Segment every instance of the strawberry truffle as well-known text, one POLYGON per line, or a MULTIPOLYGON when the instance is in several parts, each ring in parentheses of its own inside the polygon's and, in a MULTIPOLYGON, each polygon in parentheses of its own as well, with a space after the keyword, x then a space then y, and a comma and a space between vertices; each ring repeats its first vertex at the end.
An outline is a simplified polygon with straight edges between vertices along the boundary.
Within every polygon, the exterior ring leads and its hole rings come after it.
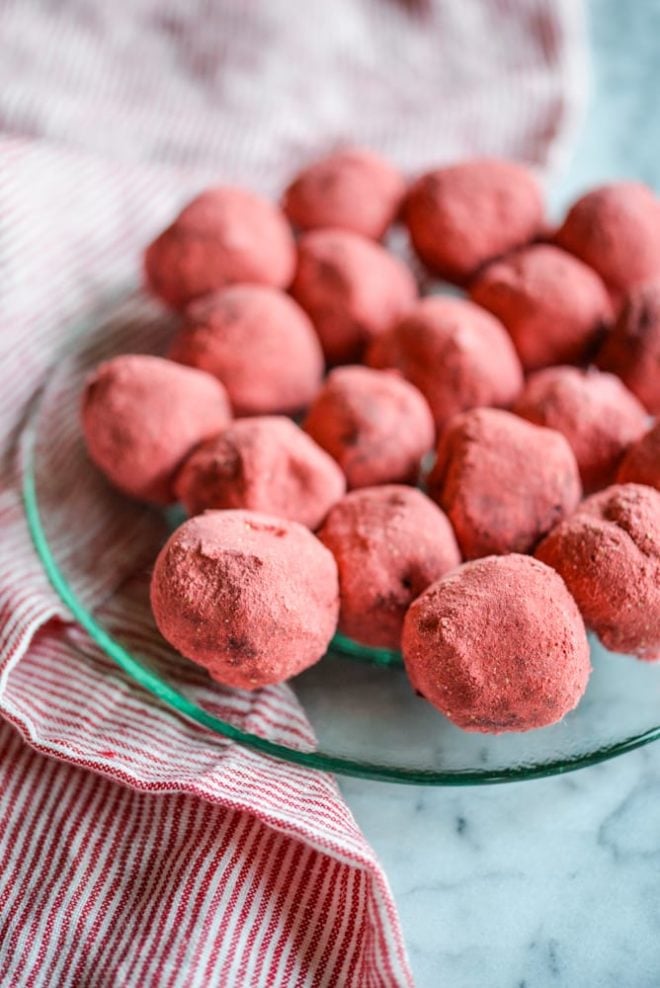
POLYGON ((317 537, 332 551, 339 568, 340 598, 339 628, 345 634, 367 646, 398 649, 405 612, 413 600, 434 581, 460 563, 460 555, 450 523, 442 511, 418 489, 398 485, 387 485, 352 491, 332 508, 317 537))
POLYGON ((551 367, 531 375, 514 408, 515 413, 536 424, 557 430, 566 437, 576 457, 584 490, 591 491, 613 483, 617 468, 627 448, 645 432, 647 416, 642 406, 616 376, 591 369, 585 371, 572 367, 551 367))
POLYGON ((436 463, 428 482, 430 494, 449 515, 464 557, 471 559, 492 554, 532 551, 539 540, 559 521, 577 506, 582 493, 575 457, 566 439, 556 431, 531 424, 507 412, 494 409, 476 409, 458 415, 450 422, 439 443, 436 463))
POLYGON ((181 367, 159 357, 143 355, 122 355, 100 364, 87 382, 82 402, 82 423, 89 456, 116 487, 135 498, 165 504, 174 501, 173 480, 179 466, 197 444, 221 432, 230 421, 231 413, 225 389, 217 380, 202 371, 181 367))
POLYGON ((145 269, 147 281, 154 292, 173 308, 181 308, 193 299, 237 282, 252 282, 284 288, 290 284, 295 264, 295 247, 291 231, 282 213, 269 202, 242 188, 224 186, 204 191, 186 206, 172 224, 153 241, 145 252, 145 269))
POLYGON ((561 575, 580 608, 586 624, 592 628, 607 648, 616 652, 629 653, 646 660, 660 659, 660 492, 635 483, 612 486, 585 500, 574 514, 556 527, 537 549, 537 557, 555 569, 561 575))
POLYGON ((306 432, 337 461, 346 476, 349 489, 386 483, 413 482, 417 479, 422 458, 432 447, 434 435, 433 421, 427 403, 417 389, 394 373, 357 366, 336 368, 329 374, 324 385, 311 407, 304 424, 306 432))
POLYGON ((315 230, 304 235, 299 242, 298 264, 291 290, 294 297, 312 319, 329 363, 348 362, 359 359, 367 343, 390 327, 413 303, 417 294, 414 278, 406 266, 382 247, 357 234, 342 230, 315 230))
POLYGON ((488 733, 521 732, 554 724, 575 707, 585 691, 590 673, 589 647, 582 619, 575 603, 562 580, 551 568, 530 557, 514 554, 503 556, 491 556, 460 566, 433 584, 413 603, 406 616, 403 633, 403 652, 406 670, 414 688, 456 725, 466 730, 488 733))
POLYGON ((575 202, 555 236, 556 243, 592 267, 602 277, 616 298, 638 283, 660 276, 660 202, 650 188, 639 182, 623 181, 598 187, 587 193, 575 202))
POLYGON ((396 217, 405 189, 403 177, 394 167, 374 152, 358 148, 352 148, 331 154, 311 164, 296 177, 285 192, 283 208, 292 223, 300 229, 333 228, 346 230, 377 240, 383 236, 396 217))
POLYGON ((630 448, 620 465, 616 479, 618 483, 630 483, 643 484, 660 490, 660 421, 630 448))
POLYGON ((628 296, 612 331, 606 339, 597 358, 598 365, 603 369, 617 374, 653 415, 660 415, 660 279, 634 288, 628 296))
POLYGON ((441 430, 454 413, 479 406, 509 406, 517 396, 523 384, 522 370, 513 346, 503 326, 494 317, 469 301, 445 296, 432 296, 420 301, 386 334, 375 341, 367 355, 367 362, 373 366, 395 367, 420 390, 429 404, 437 429, 441 430))
POLYGON ((204 443, 193 452, 180 471, 175 486, 177 496, 191 516, 209 509, 244 508, 295 521, 314 529, 322 522, 331 506, 343 496, 346 487, 344 475, 333 459, 287 417, 265 416, 234 421, 221 435, 204 443))
POLYGON ((535 244, 491 264, 482 272, 470 288, 471 298, 499 318, 507 327, 525 370, 533 370, 553 364, 580 362, 592 352, 612 317, 611 304, 606 288, 598 275, 578 259, 552 245, 535 244))
POLYGON ((541 192, 531 172, 522 165, 509 161, 493 159, 477 159, 431 171, 420 177, 410 190, 404 205, 403 214, 414 247, 421 260, 431 269, 448 280, 462 284, 469 280, 482 265, 503 254, 532 240, 542 229, 544 210, 541 192))
POLYGON ((157 626, 166 640, 185 656, 207 668, 212 677, 225 685, 249 690, 282 681, 312 665, 322 657, 336 629, 339 605, 337 567, 331 554, 305 526, 250 511, 209 511, 184 523, 175 531, 157 557, 151 584, 151 603, 157 626))
POLYGON ((173 342, 169 355, 171 359, 204 370, 218 378, 225 386, 236 414, 295 413, 308 405, 320 386, 324 365, 322 351, 310 320, 295 302, 283 293, 270 287, 254 285, 236 285, 212 294, 191 304, 186 311, 184 324, 173 342))

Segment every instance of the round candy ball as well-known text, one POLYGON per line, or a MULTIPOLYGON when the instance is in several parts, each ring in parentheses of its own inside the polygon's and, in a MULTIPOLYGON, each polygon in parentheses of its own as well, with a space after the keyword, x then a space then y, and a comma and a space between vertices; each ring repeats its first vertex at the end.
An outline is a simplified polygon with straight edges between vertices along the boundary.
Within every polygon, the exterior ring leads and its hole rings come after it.
POLYGON ((299 243, 298 264, 291 290, 294 297, 312 319, 327 359, 331 364, 358 360, 368 342, 388 329, 414 302, 418 291, 413 276, 405 265, 379 245, 354 233, 335 229, 313 231, 302 236, 299 243))
POLYGON ((580 472, 583 488, 590 492, 613 482, 619 464, 628 447, 643 435, 646 429, 647 414, 632 393, 613 375, 600 372, 592 368, 587 371, 572 367, 551 367, 531 375, 514 407, 514 412, 531 422, 557 430, 565 436, 574 452, 580 472))
POLYGON ((227 509, 244 508, 295 521, 314 529, 320 525, 329 510, 344 494, 346 486, 344 475, 333 459, 287 417, 266 416, 236 420, 217 437, 204 443, 193 452, 179 472, 175 486, 176 495, 191 516, 209 509, 227 509))
POLYGON ((585 691, 590 672, 589 649, 585 629, 576 604, 560 578, 552 569, 529 557, 515 554, 504 556, 492 556, 464 564, 434 583, 413 603, 406 616, 403 634, 403 652, 406 670, 414 688, 456 725, 466 730, 488 733, 519 732, 554 724, 575 707, 585 691))
POLYGON ((585 500, 574 514, 555 528, 537 549, 536 557, 554 568, 561 575, 580 608, 586 624, 594 630, 606 648, 616 652, 629 653, 645 660, 660 659, 660 493, 650 487, 634 484, 612 486, 585 500))
POLYGON ((555 236, 556 244, 580 258, 597 272, 617 298, 633 286, 651 278, 660 276, 660 202, 650 188, 639 182, 621 181, 599 187, 588 192, 574 203, 555 236))
POLYGON ((144 261, 147 281, 153 291, 172 307, 181 308, 194 299, 234 283, 253 282, 284 288, 290 284, 295 264, 295 247, 293 237, 285 218, 278 208, 250 191, 238 187, 224 186, 206 190, 185 207, 172 224, 153 241, 146 250, 144 261))
POLYGON ((414 247, 421 260, 431 269, 448 280, 463 284, 485 263, 532 240, 542 229, 544 210, 541 191, 531 172, 522 165, 509 161, 494 159, 478 159, 436 169, 421 176, 410 189, 404 204, 403 215, 414 247))
POLYGON ((463 556, 468 559, 494 554, 532 551, 540 539, 577 506, 581 495, 581 486, 575 457, 566 439, 556 431, 531 424, 510 413, 494 409, 476 409, 457 416, 449 423, 439 442, 436 464, 428 480, 429 493, 447 513, 454 528, 463 556))
POLYGON ((660 421, 651 429, 636 443, 631 446, 621 463, 616 477, 618 484, 629 483, 643 484, 660 490, 660 421))
POLYGON ((442 511, 418 489, 398 485, 385 485, 380 487, 366 488, 349 493, 332 508, 318 534, 319 539, 332 551, 339 568, 340 602, 339 628, 346 635, 367 646, 399 649, 404 615, 412 601, 435 580, 460 563, 460 555, 450 523, 442 511))
POLYGON ((580 362, 592 352, 612 317, 611 303, 605 286, 597 274, 581 261, 556 247, 548 244, 537 244, 523 249, 487 266, 471 286, 470 293, 473 300, 498 317, 507 328, 525 369, 532 370, 559 363, 580 362))
POLYGON ((293 224, 303 230, 322 228, 333 228, 347 230, 378 241, 396 218, 405 189, 403 177, 391 164, 374 152, 358 148, 351 148, 330 154, 306 167, 294 179, 285 192, 282 207, 293 224))
POLYGON ((207 512, 184 523, 174 532, 157 557, 151 584, 151 603, 157 626, 166 640, 185 656, 207 668, 212 677, 226 685, 250 690, 284 681, 321 659, 336 629, 339 605, 337 568, 331 553, 303 525, 257 513, 239 510, 207 512))
POLYGON ((660 279, 634 288, 627 297, 612 332, 607 336, 597 358, 597 364, 603 369, 617 374, 652 415, 660 415, 660 279))
POLYGON ((255 285, 235 285, 198 300, 187 307, 184 324, 172 343, 169 355, 171 359, 204 370, 218 378, 225 386, 236 415, 298 412, 308 405, 320 386, 324 367, 323 354, 310 320, 294 301, 276 289, 255 285))
POLYGON ((179 366, 159 357, 143 355, 122 355, 100 364, 86 383, 82 404, 82 423, 89 456, 117 488, 138 499, 166 504, 175 500, 173 489, 174 477, 182 462, 196 445, 222 431, 232 418, 225 389, 219 382, 205 372, 179 366))
POLYGON ((455 413, 479 406, 510 406, 523 385, 522 369, 510 339, 499 321, 479 307, 466 300, 434 295, 420 301, 385 335, 377 339, 367 353, 367 362, 373 366, 397 368, 424 395, 432 412, 437 430, 441 430, 455 413))
POLYGON ((394 373, 357 366, 336 368, 330 373, 310 409, 304 424, 305 431, 335 459, 345 474, 349 489, 386 483, 413 482, 417 479, 422 458, 432 448, 434 436, 433 422, 428 405, 418 390, 394 373))

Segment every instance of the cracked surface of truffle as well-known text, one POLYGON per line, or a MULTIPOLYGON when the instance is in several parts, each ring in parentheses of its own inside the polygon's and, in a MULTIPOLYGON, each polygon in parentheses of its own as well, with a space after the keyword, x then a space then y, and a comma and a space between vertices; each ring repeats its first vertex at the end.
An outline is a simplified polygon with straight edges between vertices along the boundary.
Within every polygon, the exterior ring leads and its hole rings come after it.
POLYGON ((640 286, 630 292, 625 301, 614 328, 605 340, 596 360, 600 368, 618 375, 652 415, 660 416, 660 279, 640 286))

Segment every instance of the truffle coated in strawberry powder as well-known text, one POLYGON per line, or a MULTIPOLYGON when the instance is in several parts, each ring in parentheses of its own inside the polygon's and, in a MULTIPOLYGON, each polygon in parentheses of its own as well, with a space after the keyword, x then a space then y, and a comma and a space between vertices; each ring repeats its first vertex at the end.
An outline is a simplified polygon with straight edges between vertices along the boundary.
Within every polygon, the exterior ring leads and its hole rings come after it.
POLYGON ((502 324, 489 313, 469 301, 442 296, 434 296, 421 300, 386 334, 377 339, 367 353, 367 361, 371 366, 396 368, 424 395, 432 412, 437 430, 441 430, 455 413, 479 406, 509 407, 519 393, 523 383, 522 369, 511 341, 502 324))
POLYGON ((437 453, 437 460, 428 480, 429 494, 446 512, 453 526, 463 556, 468 559, 494 554, 532 551, 540 539, 577 506, 581 495, 580 479, 574 455, 566 439, 558 432, 531 424, 508 412, 494 409, 475 409, 454 417, 441 437, 437 453))
POLYGON ((305 431, 335 459, 345 474, 349 489, 388 483, 414 483, 418 476, 422 459, 432 447, 434 436, 433 420, 427 404, 420 392, 395 372, 379 371, 359 366, 336 368, 330 373, 310 409, 304 424, 305 431))
POLYGON ((244 508, 299 522, 313 530, 319 526, 329 510, 344 494, 346 486, 345 477, 336 462, 290 419, 276 415, 236 420, 217 437, 199 446, 192 454, 179 472, 175 486, 177 496, 191 515, 210 509, 244 508))
POLYGON ((387 161, 372 151, 358 148, 349 148, 329 155, 312 163, 296 176, 284 194, 283 208, 293 225, 303 230, 322 228, 344 229, 378 241, 396 218, 405 190, 405 183, 401 174, 387 161))
POLYGON ((650 487, 629 483, 610 487, 585 500, 574 514, 555 528, 537 549, 536 557, 556 569, 574 597, 587 625, 596 633, 606 648, 616 652, 629 653, 645 660, 660 660, 660 493, 650 487))
POLYGON ((411 271, 402 262, 379 245, 357 234, 343 230, 327 229, 310 232, 301 236, 298 247, 298 264, 290 292, 311 318, 329 364, 344 363, 360 359, 367 344, 390 327, 413 303, 417 296, 417 287, 411 271))
POLYGON ((171 344, 169 359, 204 370, 218 378, 226 387, 233 408, 238 415, 278 413, 294 413, 306 408, 318 390, 324 370, 323 354, 313 326, 304 311, 288 296, 276 289, 257 285, 235 285, 200 299, 186 308, 184 324, 171 344))
POLYGON ((601 186, 588 192, 574 203, 555 236, 557 245, 578 257, 595 270, 608 286, 615 299, 637 284, 660 276, 660 202, 651 189, 639 182, 623 181, 601 186))
POLYGON ((628 294, 612 332, 607 336, 596 359, 598 366, 619 376, 652 415, 660 415, 660 278, 634 289, 628 294))
POLYGON ((611 301, 605 286, 597 274, 580 260, 552 245, 537 244, 522 249, 487 266, 469 288, 472 299, 499 318, 507 328, 524 368, 532 370, 559 363, 572 363, 582 361, 592 353, 613 317, 611 301))
POLYGON ((551 568, 527 556, 514 554, 484 558, 458 567, 429 587, 411 606, 404 622, 403 653, 406 670, 414 688, 455 724, 466 730, 493 733, 530 730, 557 722, 576 705, 584 693, 590 672, 589 649, 583 622, 575 603, 560 577, 551 568))
POLYGON ((520 163, 496 159, 476 159, 471 161, 436 169, 421 176, 409 190, 403 209, 403 216, 414 247, 421 260, 433 271, 450 281, 462 284, 467 282, 483 265, 497 257, 534 239, 543 227, 544 209, 541 191, 532 173, 520 163))
POLYGON ((660 421, 635 443, 631 446, 621 463, 617 475, 617 483, 633 483, 647 485, 660 491, 660 421))
POLYGON ((318 534, 319 539, 331 550, 338 564, 341 602, 339 628, 346 635, 367 646, 398 649, 405 612, 410 604, 426 587, 460 562, 460 554, 450 523, 442 511, 418 489, 398 485, 386 485, 350 492, 333 507, 318 534))
POLYGON ((589 492, 605 486, 613 482, 619 464, 628 447, 646 432, 647 415, 640 403, 615 375, 600 372, 593 368, 584 371, 574 367, 551 367, 531 375, 514 408, 514 412, 533 423, 555 429, 563 434, 573 449, 580 471, 583 488, 589 492))
POLYGON ((137 499, 166 504, 175 500, 173 488, 174 477, 182 462, 196 445, 220 432, 229 424, 231 413, 225 389, 216 379, 201 371, 180 366, 162 358, 144 355, 122 355, 100 364, 87 381, 82 402, 82 418, 83 430, 90 457, 116 487, 137 499))
POLYGON ((321 659, 336 629, 339 606, 337 568, 331 553, 302 525, 258 513, 238 510, 208 512, 187 521, 174 532, 157 557, 151 584, 151 603, 156 623, 163 636, 180 653, 207 668, 212 677, 226 685, 250 690, 286 680, 321 659))
POLYGON ((289 287, 295 264, 295 246, 292 234, 286 219, 277 207, 248 190, 231 186, 221 186, 204 191, 185 207, 172 224, 147 247, 144 259, 146 279, 153 292, 174 308, 180 309, 194 299, 234 283, 251 282, 282 288, 289 287))

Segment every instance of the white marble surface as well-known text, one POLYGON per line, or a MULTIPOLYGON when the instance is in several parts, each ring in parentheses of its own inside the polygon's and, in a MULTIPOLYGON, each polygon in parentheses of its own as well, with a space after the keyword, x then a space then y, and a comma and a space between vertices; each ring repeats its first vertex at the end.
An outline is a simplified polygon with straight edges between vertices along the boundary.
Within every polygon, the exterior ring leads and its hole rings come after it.
MULTIPOLYGON (((660 984, 660 743, 604 764, 562 777, 503 786, 461 789, 426 789, 346 779, 340 784, 359 823, 381 857, 397 902, 418 988, 657 988, 660 984)), ((636 176, 660 187, 660 0, 592 0, 590 6, 594 67, 594 94, 573 162, 553 190, 553 202, 563 203, 590 183, 624 175, 636 176)))

